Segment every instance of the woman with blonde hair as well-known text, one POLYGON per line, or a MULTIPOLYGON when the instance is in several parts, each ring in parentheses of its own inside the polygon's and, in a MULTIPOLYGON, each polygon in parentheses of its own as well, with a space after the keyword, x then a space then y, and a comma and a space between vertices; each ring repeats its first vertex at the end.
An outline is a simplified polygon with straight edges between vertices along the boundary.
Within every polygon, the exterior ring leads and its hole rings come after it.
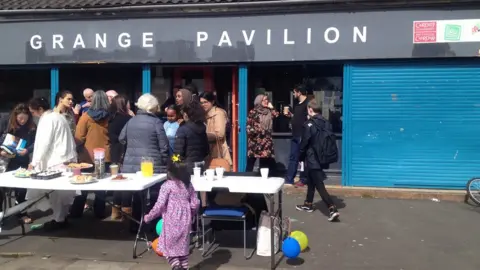
MULTIPOLYGON (((168 158, 169 142, 164 129, 163 123, 157 115, 160 109, 159 103, 156 97, 150 94, 143 94, 138 100, 136 104, 138 108, 137 114, 128 121, 123 128, 118 139, 121 143, 126 144, 126 149, 122 167, 122 173, 135 173, 141 170, 142 157, 148 157, 152 159, 154 164, 154 173, 165 173, 168 158)), ((134 196, 132 207, 133 215, 136 219, 140 220, 140 201, 138 196, 134 196)), ((156 185, 150 189, 151 206, 155 203, 159 191, 160 185, 156 185)), ((132 232, 136 232, 137 223, 131 223, 131 228, 132 232)))

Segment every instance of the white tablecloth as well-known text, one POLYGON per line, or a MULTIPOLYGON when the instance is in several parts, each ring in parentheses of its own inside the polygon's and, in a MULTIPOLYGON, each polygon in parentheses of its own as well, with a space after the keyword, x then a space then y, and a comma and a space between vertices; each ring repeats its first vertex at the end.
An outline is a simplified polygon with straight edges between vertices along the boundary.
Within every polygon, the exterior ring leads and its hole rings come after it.
POLYGON ((71 177, 65 177, 65 176, 49 180, 39 180, 27 178, 18 178, 13 175, 13 172, 8 172, 0 174, 0 187, 36 189, 47 190, 55 190, 76 191, 80 190, 95 191, 139 191, 144 190, 166 179, 166 174, 157 174, 152 177, 143 177, 137 174, 122 174, 129 179, 127 180, 111 180, 111 178, 101 179, 94 183, 86 184, 74 184, 70 183, 71 177))
POLYGON ((212 188, 226 188, 232 193, 271 194, 275 194, 279 192, 283 187, 284 183, 284 179, 277 177, 272 177, 264 179, 262 177, 244 176, 226 176, 220 179, 213 178, 216 180, 210 181, 206 180, 205 177, 195 178, 197 177, 192 176, 192 184, 195 190, 199 192, 208 192, 212 190, 212 188))

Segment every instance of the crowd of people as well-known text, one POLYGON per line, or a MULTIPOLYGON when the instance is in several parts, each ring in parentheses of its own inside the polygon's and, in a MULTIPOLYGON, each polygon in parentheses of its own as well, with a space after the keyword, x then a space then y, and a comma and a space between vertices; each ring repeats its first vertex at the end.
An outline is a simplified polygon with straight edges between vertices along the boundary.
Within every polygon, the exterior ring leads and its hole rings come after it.
MULTIPOLYGON (((154 162, 154 173, 167 173, 168 180, 151 188, 150 193, 150 203, 152 210, 144 219, 148 222, 161 215, 165 217, 165 232, 158 249, 165 254, 173 267, 183 270, 188 263, 188 245, 183 242, 189 236, 192 216, 200 204, 190 183, 193 167, 200 163, 208 167, 212 160, 221 159, 226 170, 231 170, 232 162, 227 137, 229 119, 226 111, 217 104, 215 95, 209 91, 199 94, 193 86, 175 86, 174 95, 161 105, 155 96, 148 94, 141 95, 135 104, 137 109, 135 114, 128 99, 112 90, 106 92, 85 89, 83 93, 85 100, 74 106, 73 95, 69 90, 58 93, 52 110, 46 98, 34 98, 27 104, 18 104, 7 119, 0 120, 0 131, 2 135, 11 134, 27 141, 26 148, 11 157, 4 151, 0 151, 0 155, 8 161, 7 171, 15 170, 20 167, 41 170, 58 168, 69 162, 94 163, 94 149, 105 148, 105 163, 119 165, 122 173, 135 173, 139 171, 142 158, 148 157, 154 162), (166 121, 161 120, 166 116, 166 121)), ((307 197, 304 204, 296 206, 298 210, 311 212, 315 188, 330 210, 329 220, 338 219, 338 212, 323 183, 326 177, 324 171, 326 165, 319 160, 317 133, 330 128, 328 121, 321 117, 321 106, 314 100, 307 101, 306 89, 300 86, 295 88, 294 95, 299 101, 292 112, 283 112, 292 119, 293 135, 290 159, 285 184, 292 184, 300 160, 304 160, 308 169, 306 173, 307 197)), ((247 121, 248 151, 246 171, 252 171, 257 158, 261 167, 275 168, 272 128, 273 120, 280 115, 272 106, 267 95, 259 94, 255 99, 253 109, 249 112, 247 121)), ((86 201, 88 192, 57 191, 36 205, 41 210, 53 209, 53 219, 43 224, 43 230, 53 230, 68 227, 68 218, 81 218, 87 206, 86 201)), ((138 195, 131 192, 114 192, 111 219, 118 220, 124 219, 124 214, 131 215, 136 219, 140 219, 141 202, 138 195)), ((94 215, 99 218, 105 218, 105 192, 96 192, 93 207, 94 215)), ((43 195, 44 191, 15 189, 17 203, 43 195)), ((206 205, 212 197, 202 196, 202 205, 206 205)), ((136 232, 138 224, 131 221, 131 231, 136 232)), ((33 222, 27 214, 22 217, 25 223, 33 222)))

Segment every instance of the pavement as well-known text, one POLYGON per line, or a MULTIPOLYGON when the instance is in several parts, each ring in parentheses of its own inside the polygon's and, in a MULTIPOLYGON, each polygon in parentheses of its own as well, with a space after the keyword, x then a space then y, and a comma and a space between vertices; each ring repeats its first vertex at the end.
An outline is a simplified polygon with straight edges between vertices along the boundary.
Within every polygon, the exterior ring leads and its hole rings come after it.
MULTIPOLYGON (((387 270, 391 269, 448 270, 454 269, 471 270, 480 270, 480 251, 478 227, 480 223, 480 208, 463 203, 442 201, 359 198, 335 198, 341 214, 340 222, 330 223, 326 220, 326 209, 322 203, 317 203, 319 210, 312 213, 297 212, 293 205, 303 202, 304 197, 298 193, 284 196, 284 214, 292 219, 292 229, 304 231, 309 239, 309 248, 295 260, 287 260, 277 255, 278 269, 324 269, 387 270)), ((34 270, 45 269, 79 269, 170 269, 161 258, 149 252, 139 259, 133 259, 131 255, 133 237, 127 232, 124 224, 118 222, 98 221, 87 215, 83 219, 75 221, 69 230, 50 234, 31 232, 22 237, 18 227, 9 228, 6 226, 0 234, 0 269, 34 270)), ((214 270, 249 270, 269 269, 269 258, 255 256, 249 260, 244 260, 240 232, 228 231, 216 234, 221 246, 208 258, 202 258, 197 250, 194 250, 190 258, 191 269, 214 270)), ((249 235, 253 241, 255 236, 249 235)))

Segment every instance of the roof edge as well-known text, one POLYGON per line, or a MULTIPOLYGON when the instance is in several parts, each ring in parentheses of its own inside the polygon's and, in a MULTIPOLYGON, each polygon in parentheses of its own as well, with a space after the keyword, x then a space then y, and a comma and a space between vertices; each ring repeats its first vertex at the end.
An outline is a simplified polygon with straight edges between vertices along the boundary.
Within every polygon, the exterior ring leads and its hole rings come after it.
POLYGON ((419 6, 436 6, 443 5, 443 7, 474 4, 479 4, 479 0, 458 0, 454 1, 448 0, 414 0, 406 1, 384 0, 272 0, 270 1, 260 1, 242 2, 220 3, 172 4, 138 5, 99 7, 81 8, 47 9, 18 9, 0 10, 0 16, 8 16, 44 14, 52 14, 50 15, 60 14, 111 13, 116 12, 120 13, 127 12, 151 12, 167 10, 197 10, 200 14, 203 10, 222 9, 226 9, 259 8, 267 6, 273 8, 290 8, 298 6, 312 5, 313 6, 330 5, 334 6, 339 5, 346 5, 352 8, 365 6, 369 7, 384 6, 398 7, 419 6))

